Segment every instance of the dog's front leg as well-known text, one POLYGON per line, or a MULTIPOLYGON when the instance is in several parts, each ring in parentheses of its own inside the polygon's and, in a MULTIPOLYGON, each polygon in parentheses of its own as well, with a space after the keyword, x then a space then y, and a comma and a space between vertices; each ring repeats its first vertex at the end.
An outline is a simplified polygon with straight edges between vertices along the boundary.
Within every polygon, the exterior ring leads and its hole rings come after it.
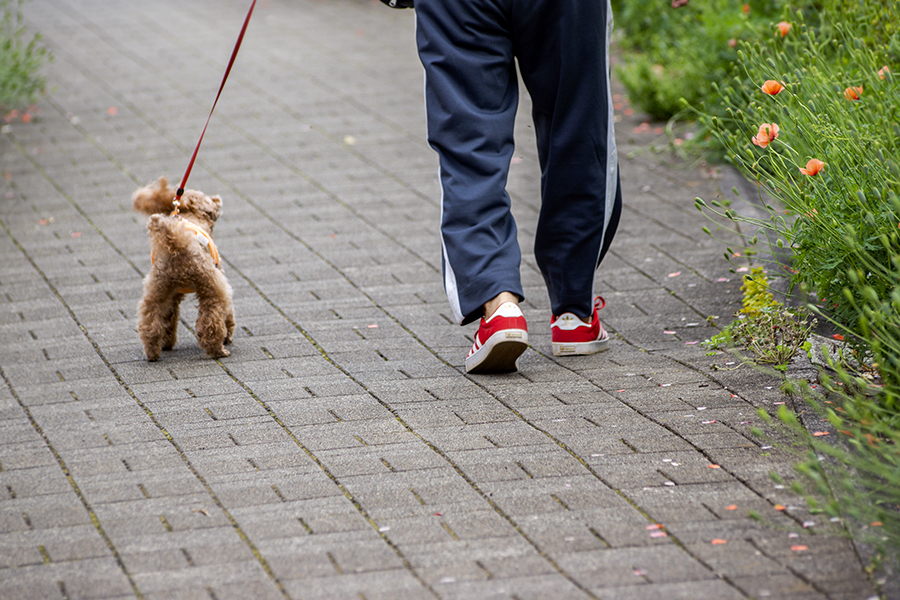
POLYGON ((224 347, 227 333, 226 320, 230 312, 220 298, 209 298, 199 297, 198 317, 196 324, 196 334, 199 346, 205 350, 208 356, 215 358, 230 356, 230 352, 224 347))

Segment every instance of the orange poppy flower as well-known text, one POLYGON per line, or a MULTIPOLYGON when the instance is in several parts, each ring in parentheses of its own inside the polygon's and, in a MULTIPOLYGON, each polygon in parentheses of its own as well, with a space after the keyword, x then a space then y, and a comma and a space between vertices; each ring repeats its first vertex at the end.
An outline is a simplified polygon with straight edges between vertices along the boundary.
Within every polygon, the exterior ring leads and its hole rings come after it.
POLYGON ((800 168, 801 173, 810 176, 814 176, 818 174, 822 169, 825 165, 825 163, 818 159, 813 158, 809 160, 805 168, 800 168))
POLYGON ((859 100, 863 92, 863 86, 851 87, 847 87, 844 91, 844 96, 849 100, 859 100))
POLYGON ((742 12, 746 14, 748 14, 750 11, 750 7, 748 3, 742 6, 742 12))
POLYGON ((782 37, 786 36, 792 27, 791 23, 783 21, 776 25, 782 37))
POLYGON ((776 81, 772 80, 768 80, 762 85, 761 90, 765 93, 771 95, 776 95, 781 92, 784 88, 782 84, 776 81))
POLYGON ((752 138, 752 143, 762 148, 766 148, 772 141, 778 137, 779 131, 778 125, 774 123, 765 123, 760 125, 757 135, 752 138))
POLYGON ((879 68, 878 74, 881 79, 885 79, 886 73, 890 72, 889 66, 885 66, 880 69, 879 68))

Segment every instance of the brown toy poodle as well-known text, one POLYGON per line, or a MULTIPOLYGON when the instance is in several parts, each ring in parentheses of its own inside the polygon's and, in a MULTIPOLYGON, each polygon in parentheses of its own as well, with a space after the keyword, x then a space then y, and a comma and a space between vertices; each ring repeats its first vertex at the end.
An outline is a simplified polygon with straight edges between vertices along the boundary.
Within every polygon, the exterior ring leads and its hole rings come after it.
POLYGON ((231 355, 224 345, 232 342, 235 326, 232 290, 220 266, 218 253, 212 238, 213 226, 220 215, 221 199, 217 196, 210 197, 198 191, 186 189, 176 209, 173 203, 176 193, 163 176, 157 181, 135 191, 132 197, 134 210, 150 215, 148 229, 151 246, 151 268, 143 282, 144 292, 138 307, 138 330, 148 362, 158 360, 162 350, 172 349, 176 343, 180 304, 186 294, 196 293, 199 313, 196 323, 196 336, 200 347, 212 358, 231 355))

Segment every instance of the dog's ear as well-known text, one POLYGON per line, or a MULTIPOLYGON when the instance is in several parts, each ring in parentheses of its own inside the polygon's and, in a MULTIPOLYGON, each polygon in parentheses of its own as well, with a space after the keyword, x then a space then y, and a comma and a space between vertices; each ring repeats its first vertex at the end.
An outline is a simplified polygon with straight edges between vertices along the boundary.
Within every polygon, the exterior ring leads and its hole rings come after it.
POLYGON ((207 197, 212 203, 213 211, 205 211, 214 223, 221 215, 221 211, 222 201, 219 195, 214 195, 216 196, 207 197))
POLYGON ((168 213, 174 209, 172 202, 175 197, 175 190, 169 186, 165 176, 161 176, 158 180, 138 189, 133 193, 132 202, 134 210, 146 214, 168 213))

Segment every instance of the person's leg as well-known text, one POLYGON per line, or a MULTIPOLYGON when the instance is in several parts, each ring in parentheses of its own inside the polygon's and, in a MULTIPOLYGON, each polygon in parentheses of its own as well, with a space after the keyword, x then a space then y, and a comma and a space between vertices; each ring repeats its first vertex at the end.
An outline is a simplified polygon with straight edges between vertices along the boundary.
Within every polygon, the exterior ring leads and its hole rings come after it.
POLYGON ((595 271, 615 232, 621 205, 609 83, 608 46, 611 18, 607 0, 514 0, 516 19, 513 25, 514 49, 524 81, 533 101, 533 114, 542 173, 542 206, 535 240, 535 256, 548 288, 553 316, 569 312, 590 321, 594 309, 593 286, 595 271))
POLYGON ((518 305, 519 301, 518 297, 513 293, 504 291, 488 301, 483 306, 483 311, 484 317, 488 317, 493 314, 503 304, 510 302, 518 305))
POLYGON ((429 143, 439 154, 442 195, 441 228, 445 290, 458 322, 464 324, 482 317, 485 304, 503 292, 508 292, 521 299, 523 295, 519 272, 521 258, 515 222, 510 212, 510 201, 505 189, 510 161, 514 149, 513 132, 518 92, 505 0, 416 0, 418 53, 425 70, 425 94, 429 143))

